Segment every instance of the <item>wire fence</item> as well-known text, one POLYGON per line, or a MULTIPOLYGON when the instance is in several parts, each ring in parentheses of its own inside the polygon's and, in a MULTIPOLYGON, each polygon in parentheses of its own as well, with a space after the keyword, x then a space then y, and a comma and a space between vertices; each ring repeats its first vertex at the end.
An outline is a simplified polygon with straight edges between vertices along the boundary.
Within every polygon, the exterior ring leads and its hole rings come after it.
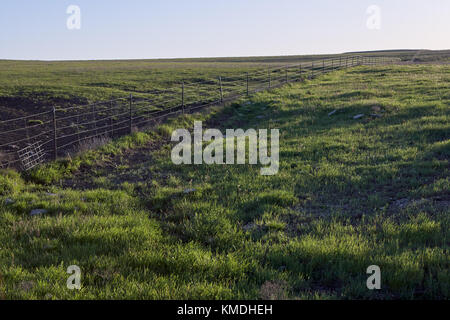
POLYGON ((58 158, 76 150, 84 141, 101 137, 116 137, 128 134, 137 128, 154 125, 171 116, 186 113, 192 113, 201 108, 224 103, 260 91, 278 87, 291 82, 303 81, 331 71, 362 65, 391 64, 399 62, 399 58, 359 56, 342 56, 339 57, 283 66, 271 67, 225 77, 219 76, 215 79, 197 79, 196 81, 184 82, 154 94, 151 99, 135 97, 131 94, 127 97, 94 103, 89 105, 62 108, 54 107, 47 111, 9 120, 0 121, 0 168, 12 167, 21 170, 28 170, 40 163, 58 158))

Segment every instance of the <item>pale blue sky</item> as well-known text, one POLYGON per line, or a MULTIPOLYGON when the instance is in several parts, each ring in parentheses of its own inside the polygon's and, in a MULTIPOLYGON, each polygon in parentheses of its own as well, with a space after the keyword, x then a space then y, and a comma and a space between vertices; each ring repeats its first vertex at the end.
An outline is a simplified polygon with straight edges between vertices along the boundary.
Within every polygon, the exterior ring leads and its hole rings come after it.
POLYGON ((289 55, 404 48, 408 49, 450 49, 450 0, 444 0, 293 0, 121 0, 0 0, 0 59, 39 59, 46 60, 79 59, 127 59, 150 58, 289 55), (78 5, 81 10, 81 30, 68 30, 66 26, 68 5, 78 5), (381 9, 381 30, 370 30, 365 26, 369 15, 365 12, 370 5, 378 5, 381 9))

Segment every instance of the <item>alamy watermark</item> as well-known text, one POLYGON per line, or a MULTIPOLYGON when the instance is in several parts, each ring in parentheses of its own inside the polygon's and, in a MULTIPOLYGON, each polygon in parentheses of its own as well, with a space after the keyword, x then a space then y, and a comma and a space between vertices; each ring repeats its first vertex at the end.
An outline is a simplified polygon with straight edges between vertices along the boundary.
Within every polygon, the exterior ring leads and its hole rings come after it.
POLYGON ((279 169, 279 129, 270 129, 270 156, 268 150, 268 129, 262 129, 257 130, 253 129, 226 129, 225 137, 219 129, 208 129, 203 132, 202 121, 194 121, 193 142, 190 132, 186 129, 178 129, 173 132, 171 138, 171 142, 180 142, 172 148, 171 156, 172 162, 177 165, 184 164, 225 164, 229 165, 238 164, 245 164, 247 156, 247 140, 248 142, 248 164, 258 164, 258 160, 261 165, 265 166, 260 169, 260 175, 275 175, 279 169), (203 142, 211 142, 203 148, 203 142), (226 145, 224 158, 224 141, 226 145))
POLYGON ((67 7, 66 13, 70 15, 67 19, 66 21, 66 25, 68 30, 80 30, 81 28, 81 10, 79 6, 75 5, 71 5, 67 7))
POLYGON ((72 265, 67 268, 67 273, 72 275, 68 277, 66 285, 69 290, 73 290, 75 289, 80 290, 81 288, 81 268, 75 265, 72 265))
POLYGON ((377 289, 377 290, 381 289, 381 271, 379 266, 375 265, 372 265, 367 268, 366 273, 370 275, 366 281, 366 285, 369 290, 372 290, 377 289))
POLYGON ((370 30, 380 30, 381 28, 381 24, 382 20, 381 15, 381 8, 377 5, 372 5, 367 8, 366 13, 369 16, 366 21, 366 27, 370 30))

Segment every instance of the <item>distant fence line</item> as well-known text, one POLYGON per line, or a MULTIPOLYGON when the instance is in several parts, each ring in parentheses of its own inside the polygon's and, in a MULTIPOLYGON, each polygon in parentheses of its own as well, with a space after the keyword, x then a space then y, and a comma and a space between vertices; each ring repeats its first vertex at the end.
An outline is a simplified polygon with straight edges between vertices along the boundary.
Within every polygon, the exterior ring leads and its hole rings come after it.
POLYGON ((8 120, 0 121, 0 168, 13 167, 20 170, 28 170, 40 163, 57 158, 73 150, 84 141, 102 136, 117 137, 131 133, 133 129, 148 125, 173 115, 194 112, 198 109, 227 102, 252 93, 277 87, 290 82, 301 81, 307 78, 311 79, 321 74, 340 69, 361 65, 390 64, 396 63, 400 59, 387 57, 349 56, 332 58, 284 66, 271 67, 226 77, 219 76, 215 79, 204 79, 193 82, 182 82, 177 86, 171 87, 157 93, 150 99, 130 96, 81 106, 63 108, 53 107, 48 111, 8 120))

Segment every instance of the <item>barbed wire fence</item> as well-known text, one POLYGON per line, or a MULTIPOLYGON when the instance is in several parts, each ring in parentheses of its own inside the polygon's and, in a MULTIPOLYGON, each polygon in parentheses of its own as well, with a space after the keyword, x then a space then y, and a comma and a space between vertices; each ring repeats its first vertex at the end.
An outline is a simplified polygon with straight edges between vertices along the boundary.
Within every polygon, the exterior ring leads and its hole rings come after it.
POLYGON ((180 114, 192 113, 202 108, 225 103, 256 92, 278 87, 291 82, 296 82, 314 78, 318 75, 337 70, 362 65, 393 64, 399 62, 399 58, 360 56, 340 56, 340 57, 267 68, 225 77, 219 76, 215 79, 203 79, 196 81, 184 82, 155 94, 152 98, 146 98, 129 96, 80 106, 62 108, 54 107, 47 111, 7 120, 0 121, 0 168, 14 168, 20 170, 28 170, 43 162, 54 160, 75 150, 82 142, 101 137, 108 137, 112 138, 132 133, 135 129, 158 123, 168 117, 180 114))

